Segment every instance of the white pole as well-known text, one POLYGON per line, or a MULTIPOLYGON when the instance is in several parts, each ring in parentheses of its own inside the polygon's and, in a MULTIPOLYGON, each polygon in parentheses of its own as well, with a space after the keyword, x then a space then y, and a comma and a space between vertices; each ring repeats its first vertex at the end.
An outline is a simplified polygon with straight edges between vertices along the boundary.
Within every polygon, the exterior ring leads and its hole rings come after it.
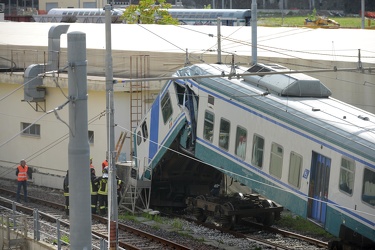
POLYGON ((118 248, 118 226, 117 222, 118 220, 117 191, 116 169, 115 160, 116 156, 114 150, 114 112, 113 89, 113 67, 112 63, 111 42, 111 6, 108 4, 106 4, 105 9, 105 16, 106 38, 106 101, 107 133, 107 152, 109 169, 108 190, 108 249, 114 250, 118 248))

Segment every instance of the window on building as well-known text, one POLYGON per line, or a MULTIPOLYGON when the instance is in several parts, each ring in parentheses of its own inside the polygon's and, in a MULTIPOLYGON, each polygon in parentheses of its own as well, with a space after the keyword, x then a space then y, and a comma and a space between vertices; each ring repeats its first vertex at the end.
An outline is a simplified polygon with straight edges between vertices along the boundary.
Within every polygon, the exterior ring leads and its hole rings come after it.
POLYGON ((161 101, 161 106, 163 118, 164 123, 166 123, 171 116, 173 112, 169 92, 166 92, 162 98, 161 101))
POLYGON ((263 166, 263 161, 264 143, 264 138, 263 138, 256 134, 254 134, 253 141, 252 160, 252 164, 260 168, 263 166))
POLYGON ((282 173, 283 154, 283 147, 276 143, 272 143, 271 149, 270 162, 270 174, 280 179, 281 179, 282 173))
POLYGON ((27 123, 22 122, 21 125, 21 133, 24 135, 28 135, 33 136, 40 137, 40 126, 39 124, 35 124, 27 123))
POLYGON ((363 183, 362 192, 362 200, 368 204, 372 206, 375 206, 375 171, 365 168, 364 171, 363 183))
POLYGON ((208 111, 205 112, 204 129, 204 133, 203 135, 205 139, 210 141, 211 143, 213 138, 214 120, 214 114, 208 111))
POLYGON ((90 131, 89 129, 88 134, 89 144, 94 144, 94 131, 90 131))
POLYGON ((298 188, 300 187, 300 183, 302 164, 302 156, 299 155, 294 152, 291 152, 290 157, 289 171, 288 180, 289 184, 290 184, 298 188))
POLYGON ((235 154, 244 160, 246 156, 247 138, 247 130, 242 127, 238 126, 237 125, 236 134, 236 145, 235 154))
POLYGON ((221 117, 220 126, 219 142, 219 146, 224 149, 227 150, 228 150, 229 143, 230 127, 230 122, 222 118, 221 117))
POLYGON ((351 195, 353 191, 354 183, 354 176, 355 164, 354 160, 343 158, 341 160, 341 165, 339 178, 339 189, 344 192, 351 195))

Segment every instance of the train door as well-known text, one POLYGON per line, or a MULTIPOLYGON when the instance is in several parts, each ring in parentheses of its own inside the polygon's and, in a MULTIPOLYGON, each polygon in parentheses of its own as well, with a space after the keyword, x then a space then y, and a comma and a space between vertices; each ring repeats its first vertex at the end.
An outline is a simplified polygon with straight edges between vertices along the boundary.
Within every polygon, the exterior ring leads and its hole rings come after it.
POLYGON ((308 207, 308 211, 307 217, 318 223, 323 225, 325 224, 326 212, 328 196, 329 179, 330 175, 331 159, 315 152, 312 153, 311 173, 310 177, 308 207))

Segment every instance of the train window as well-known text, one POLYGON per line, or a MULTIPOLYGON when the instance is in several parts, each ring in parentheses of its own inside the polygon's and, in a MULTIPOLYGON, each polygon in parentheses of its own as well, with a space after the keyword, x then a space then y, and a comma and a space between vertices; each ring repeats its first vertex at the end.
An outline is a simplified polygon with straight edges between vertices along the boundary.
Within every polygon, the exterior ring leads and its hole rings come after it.
POLYGON ((184 98, 185 88, 176 83, 174 84, 175 86, 176 92, 178 103, 179 105, 183 105, 184 103, 184 98))
POLYGON ((292 185, 298 188, 300 187, 300 182, 302 163, 302 156, 299 155, 294 152, 291 152, 290 157, 289 171, 288 182, 292 185))
POLYGON ((362 200, 372 206, 375 206, 375 171, 365 168, 364 171, 363 183, 362 192, 362 200))
POLYGON ((246 155, 247 137, 247 130, 239 126, 238 125, 236 132, 236 147, 235 154, 240 157, 240 158, 245 159, 246 155))
POLYGON ((163 118, 164 123, 166 123, 171 116, 173 112, 169 92, 166 92, 164 96, 162 97, 161 102, 161 106, 163 118))
POLYGON ((203 135, 205 139, 210 141, 211 143, 213 138, 214 120, 214 114, 210 112, 206 111, 205 113, 204 128, 204 133, 203 135))
POLYGON ((252 164, 258 167, 262 168, 263 162, 264 143, 264 138, 263 138, 258 135, 254 134, 253 138, 253 142, 252 159, 252 164))
POLYGON ((214 97, 210 95, 208 95, 208 103, 212 105, 214 105, 214 97))
POLYGON ((272 175, 280 179, 281 179, 282 173, 283 154, 283 147, 276 143, 272 143, 271 149, 270 162, 270 168, 269 170, 272 175))
POLYGON ((226 150, 228 150, 229 141, 230 127, 230 122, 224 119, 221 119, 220 124, 219 144, 220 147, 226 150))
POLYGON ((138 131, 137 134, 137 145, 139 146, 141 144, 142 140, 141 131, 138 131))
POLYGON ((36 137, 40 137, 41 133, 40 132, 40 124, 36 124, 26 123, 22 122, 21 125, 21 134, 24 135, 32 136, 36 137))
POLYGON ((143 139, 145 142, 148 137, 148 131, 146 122, 145 120, 142 124, 142 131, 143 135, 143 139))
POLYGON ((341 161, 341 165, 339 179, 340 177, 339 184, 339 189, 344 192, 351 195, 353 191, 354 183, 354 178, 355 162, 352 160, 344 158, 342 158, 341 161))

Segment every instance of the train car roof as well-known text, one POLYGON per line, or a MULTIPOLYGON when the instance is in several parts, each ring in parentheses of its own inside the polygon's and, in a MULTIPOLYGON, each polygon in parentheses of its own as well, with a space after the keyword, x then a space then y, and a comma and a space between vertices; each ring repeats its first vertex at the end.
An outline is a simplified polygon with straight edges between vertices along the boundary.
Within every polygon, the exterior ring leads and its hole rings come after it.
MULTIPOLYGON (((48 15, 68 15, 74 13, 81 13, 79 12, 85 13, 89 12, 94 13, 105 13, 105 10, 102 8, 53 8, 48 11, 48 15)), ((123 11, 124 10, 117 9, 113 9, 112 12, 118 13, 122 13, 123 11)))
MULTIPOLYGON (((244 80, 249 83, 281 96, 300 97, 326 97, 331 96, 332 92, 318 79, 312 77, 305 74, 300 73, 294 74, 287 74, 258 75, 243 76, 244 80)), ((278 64, 265 64, 259 63, 254 65, 247 70, 247 72, 252 73, 287 72, 292 70, 278 64)))
MULTIPOLYGON (((276 117, 283 122, 293 125, 296 128, 306 131, 319 138, 321 142, 326 141, 331 142, 368 159, 375 160, 375 155, 373 155, 373 149, 375 146, 375 115, 348 104, 329 97, 293 97, 270 94, 266 96, 264 94, 264 89, 247 82, 243 79, 238 79, 228 80, 228 78, 200 78, 194 80, 198 83, 217 91, 231 99, 237 101, 258 111, 254 113, 261 111, 270 116, 269 120, 277 124, 280 122, 271 117, 276 117)), ((230 68, 226 65, 218 65, 197 64, 179 70, 175 75, 206 75, 208 74, 219 75, 223 72, 230 74, 230 68)), ((249 68, 239 67, 238 71, 246 72, 249 68)), ((331 147, 327 142, 324 146, 331 147)))
POLYGON ((251 10, 247 9, 169 9, 168 12, 173 16, 178 16, 176 17, 183 15, 183 16, 188 15, 191 17, 197 17, 195 16, 206 17, 203 15, 208 15, 212 18, 217 17, 227 17, 238 18, 251 17, 251 10))

